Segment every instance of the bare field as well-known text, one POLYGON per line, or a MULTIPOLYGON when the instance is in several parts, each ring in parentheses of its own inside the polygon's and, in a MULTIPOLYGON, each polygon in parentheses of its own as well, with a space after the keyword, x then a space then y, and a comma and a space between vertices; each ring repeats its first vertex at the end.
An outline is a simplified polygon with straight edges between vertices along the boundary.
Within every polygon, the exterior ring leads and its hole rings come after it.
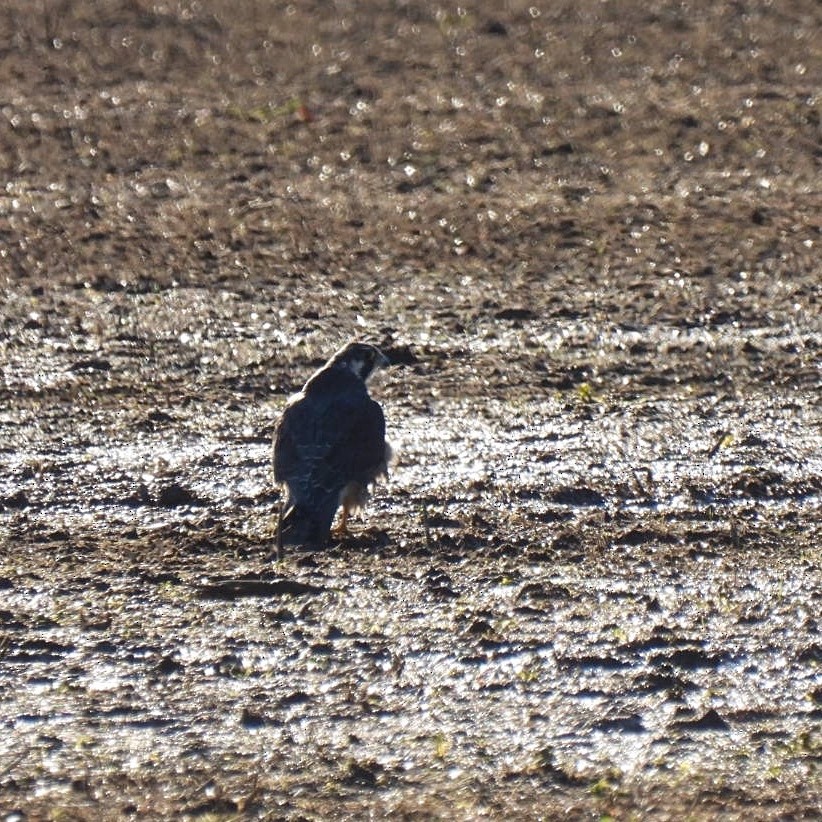
POLYGON ((12 0, 0 10, 0 365, 0 812, 3 820, 194 819, 817 819, 821 802, 822 519, 820 86, 822 12, 815 2, 745 3, 701 9, 670 3, 499 4, 202 2, 75 1, 37 5, 12 0), (337 346, 354 336, 378 343, 396 364, 375 382, 399 460, 348 539, 321 552, 273 556, 277 493, 270 474, 270 437, 282 403, 337 346))

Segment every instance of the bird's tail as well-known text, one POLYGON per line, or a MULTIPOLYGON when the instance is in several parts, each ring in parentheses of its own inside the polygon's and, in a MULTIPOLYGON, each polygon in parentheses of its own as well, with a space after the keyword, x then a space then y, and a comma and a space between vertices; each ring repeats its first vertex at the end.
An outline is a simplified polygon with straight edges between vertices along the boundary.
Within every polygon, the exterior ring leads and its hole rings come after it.
POLYGON ((300 505, 293 505, 282 515, 278 528, 278 541, 280 545, 301 546, 310 549, 322 548, 328 540, 330 529, 330 523, 326 523, 324 518, 318 518, 316 512, 300 505))

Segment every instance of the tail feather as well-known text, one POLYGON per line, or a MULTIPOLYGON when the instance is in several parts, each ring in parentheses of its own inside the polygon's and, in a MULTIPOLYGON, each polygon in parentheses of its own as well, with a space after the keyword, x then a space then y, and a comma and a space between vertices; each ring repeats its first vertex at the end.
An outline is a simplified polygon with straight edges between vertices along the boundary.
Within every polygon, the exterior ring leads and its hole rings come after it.
POLYGON ((285 512, 280 524, 280 540, 283 545, 296 546, 301 546, 312 549, 323 548, 329 538, 331 522, 333 518, 333 510, 331 517, 321 516, 314 510, 298 505, 293 505, 285 512))

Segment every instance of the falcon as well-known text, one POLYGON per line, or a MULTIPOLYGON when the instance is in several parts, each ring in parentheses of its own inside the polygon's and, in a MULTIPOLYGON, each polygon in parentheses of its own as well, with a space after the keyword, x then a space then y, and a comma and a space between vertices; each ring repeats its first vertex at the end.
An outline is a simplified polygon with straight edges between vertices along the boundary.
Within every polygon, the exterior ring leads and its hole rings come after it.
POLYGON ((284 487, 286 499, 281 503, 278 530, 278 548, 284 544, 318 548, 327 543, 336 511, 341 506, 340 532, 344 534, 350 513, 363 507, 368 498, 368 488, 380 476, 386 476, 391 450, 385 439, 385 421, 381 406, 368 395, 367 381, 378 369, 389 365, 389 360, 374 346, 354 341, 337 351, 324 366, 312 375, 301 391, 290 398, 277 425, 273 447, 274 475, 276 482, 284 487))

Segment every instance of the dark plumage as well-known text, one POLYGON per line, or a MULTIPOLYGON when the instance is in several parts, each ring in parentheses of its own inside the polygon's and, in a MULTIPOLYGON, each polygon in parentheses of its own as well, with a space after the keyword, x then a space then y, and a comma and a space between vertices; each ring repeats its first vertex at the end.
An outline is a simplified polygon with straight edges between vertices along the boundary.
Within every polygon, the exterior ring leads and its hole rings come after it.
POLYGON ((287 499, 282 509, 278 533, 278 543, 318 548, 327 542, 335 513, 339 505, 343 507, 341 527, 344 531, 349 512, 363 506, 368 496, 368 487, 381 475, 386 475, 391 451, 385 440, 385 422, 382 408, 368 394, 366 383, 375 370, 388 364, 388 360, 376 347, 361 343, 351 343, 335 353, 327 363, 310 378, 302 390, 290 398, 276 429, 274 444, 274 473, 276 481, 287 488, 287 499))

